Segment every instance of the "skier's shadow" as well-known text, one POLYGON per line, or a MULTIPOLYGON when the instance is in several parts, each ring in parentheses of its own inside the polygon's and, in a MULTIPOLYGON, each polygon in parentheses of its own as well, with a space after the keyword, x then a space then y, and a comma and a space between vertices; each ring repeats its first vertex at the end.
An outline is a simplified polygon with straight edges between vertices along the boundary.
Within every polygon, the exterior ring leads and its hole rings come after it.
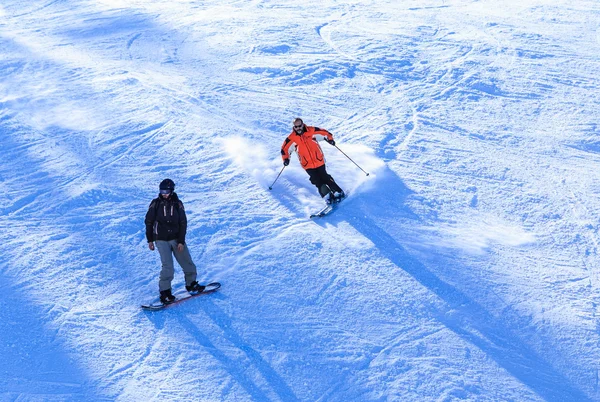
POLYGON ((420 219, 404 204, 411 192, 393 172, 387 170, 378 181, 379 194, 369 193, 369 197, 349 197, 339 209, 327 218, 327 222, 334 225, 345 221, 373 242, 381 254, 407 273, 445 302, 447 306, 447 311, 453 310, 452 318, 443 312, 435 311, 431 313, 443 324, 467 342, 476 346, 512 375, 547 401, 589 401, 590 399, 567 378, 527 345, 522 342, 511 327, 511 323, 497 318, 459 289, 441 279, 416 258, 406 251, 402 244, 385 230, 390 221, 396 219, 405 219, 409 222, 420 219))

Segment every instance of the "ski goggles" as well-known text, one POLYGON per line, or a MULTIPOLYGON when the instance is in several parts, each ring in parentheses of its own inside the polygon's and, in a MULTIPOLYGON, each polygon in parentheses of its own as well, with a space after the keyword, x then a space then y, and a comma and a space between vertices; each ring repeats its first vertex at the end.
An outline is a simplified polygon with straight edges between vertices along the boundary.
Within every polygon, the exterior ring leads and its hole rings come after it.
POLYGON ((161 189, 160 192, 160 194, 171 194, 172 190, 167 189, 165 190, 161 189))

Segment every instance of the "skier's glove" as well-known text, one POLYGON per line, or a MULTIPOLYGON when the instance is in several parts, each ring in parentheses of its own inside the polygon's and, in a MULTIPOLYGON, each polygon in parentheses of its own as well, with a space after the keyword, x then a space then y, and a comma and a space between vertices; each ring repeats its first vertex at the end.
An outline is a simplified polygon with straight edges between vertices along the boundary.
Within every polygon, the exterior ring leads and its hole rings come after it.
POLYGON ((327 139, 326 140, 330 145, 335 146, 335 140, 331 139, 332 140, 327 139))
POLYGON ((290 162, 289 158, 285 158, 287 159, 284 159, 283 164, 284 166, 288 166, 290 162))

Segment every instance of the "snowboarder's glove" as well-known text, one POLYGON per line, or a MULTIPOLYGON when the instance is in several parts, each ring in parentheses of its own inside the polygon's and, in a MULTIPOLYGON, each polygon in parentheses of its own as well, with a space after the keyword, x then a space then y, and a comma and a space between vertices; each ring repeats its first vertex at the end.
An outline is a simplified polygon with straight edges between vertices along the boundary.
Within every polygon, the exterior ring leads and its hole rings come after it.
POLYGON ((288 166, 290 162, 289 158, 285 158, 283 162, 284 166, 288 166))
POLYGON ((327 139, 326 140, 330 145, 335 146, 335 140, 331 139, 332 140, 327 139))

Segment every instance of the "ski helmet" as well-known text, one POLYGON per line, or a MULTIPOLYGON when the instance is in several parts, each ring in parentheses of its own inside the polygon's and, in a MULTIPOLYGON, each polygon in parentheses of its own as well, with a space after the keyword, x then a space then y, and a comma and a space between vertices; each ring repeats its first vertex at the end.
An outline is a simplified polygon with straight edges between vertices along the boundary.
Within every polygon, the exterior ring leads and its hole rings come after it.
POLYGON ((171 192, 174 191, 175 185, 175 184, 172 180, 167 178, 168 179, 165 179, 160 183, 159 188, 161 190, 170 190, 171 192))

